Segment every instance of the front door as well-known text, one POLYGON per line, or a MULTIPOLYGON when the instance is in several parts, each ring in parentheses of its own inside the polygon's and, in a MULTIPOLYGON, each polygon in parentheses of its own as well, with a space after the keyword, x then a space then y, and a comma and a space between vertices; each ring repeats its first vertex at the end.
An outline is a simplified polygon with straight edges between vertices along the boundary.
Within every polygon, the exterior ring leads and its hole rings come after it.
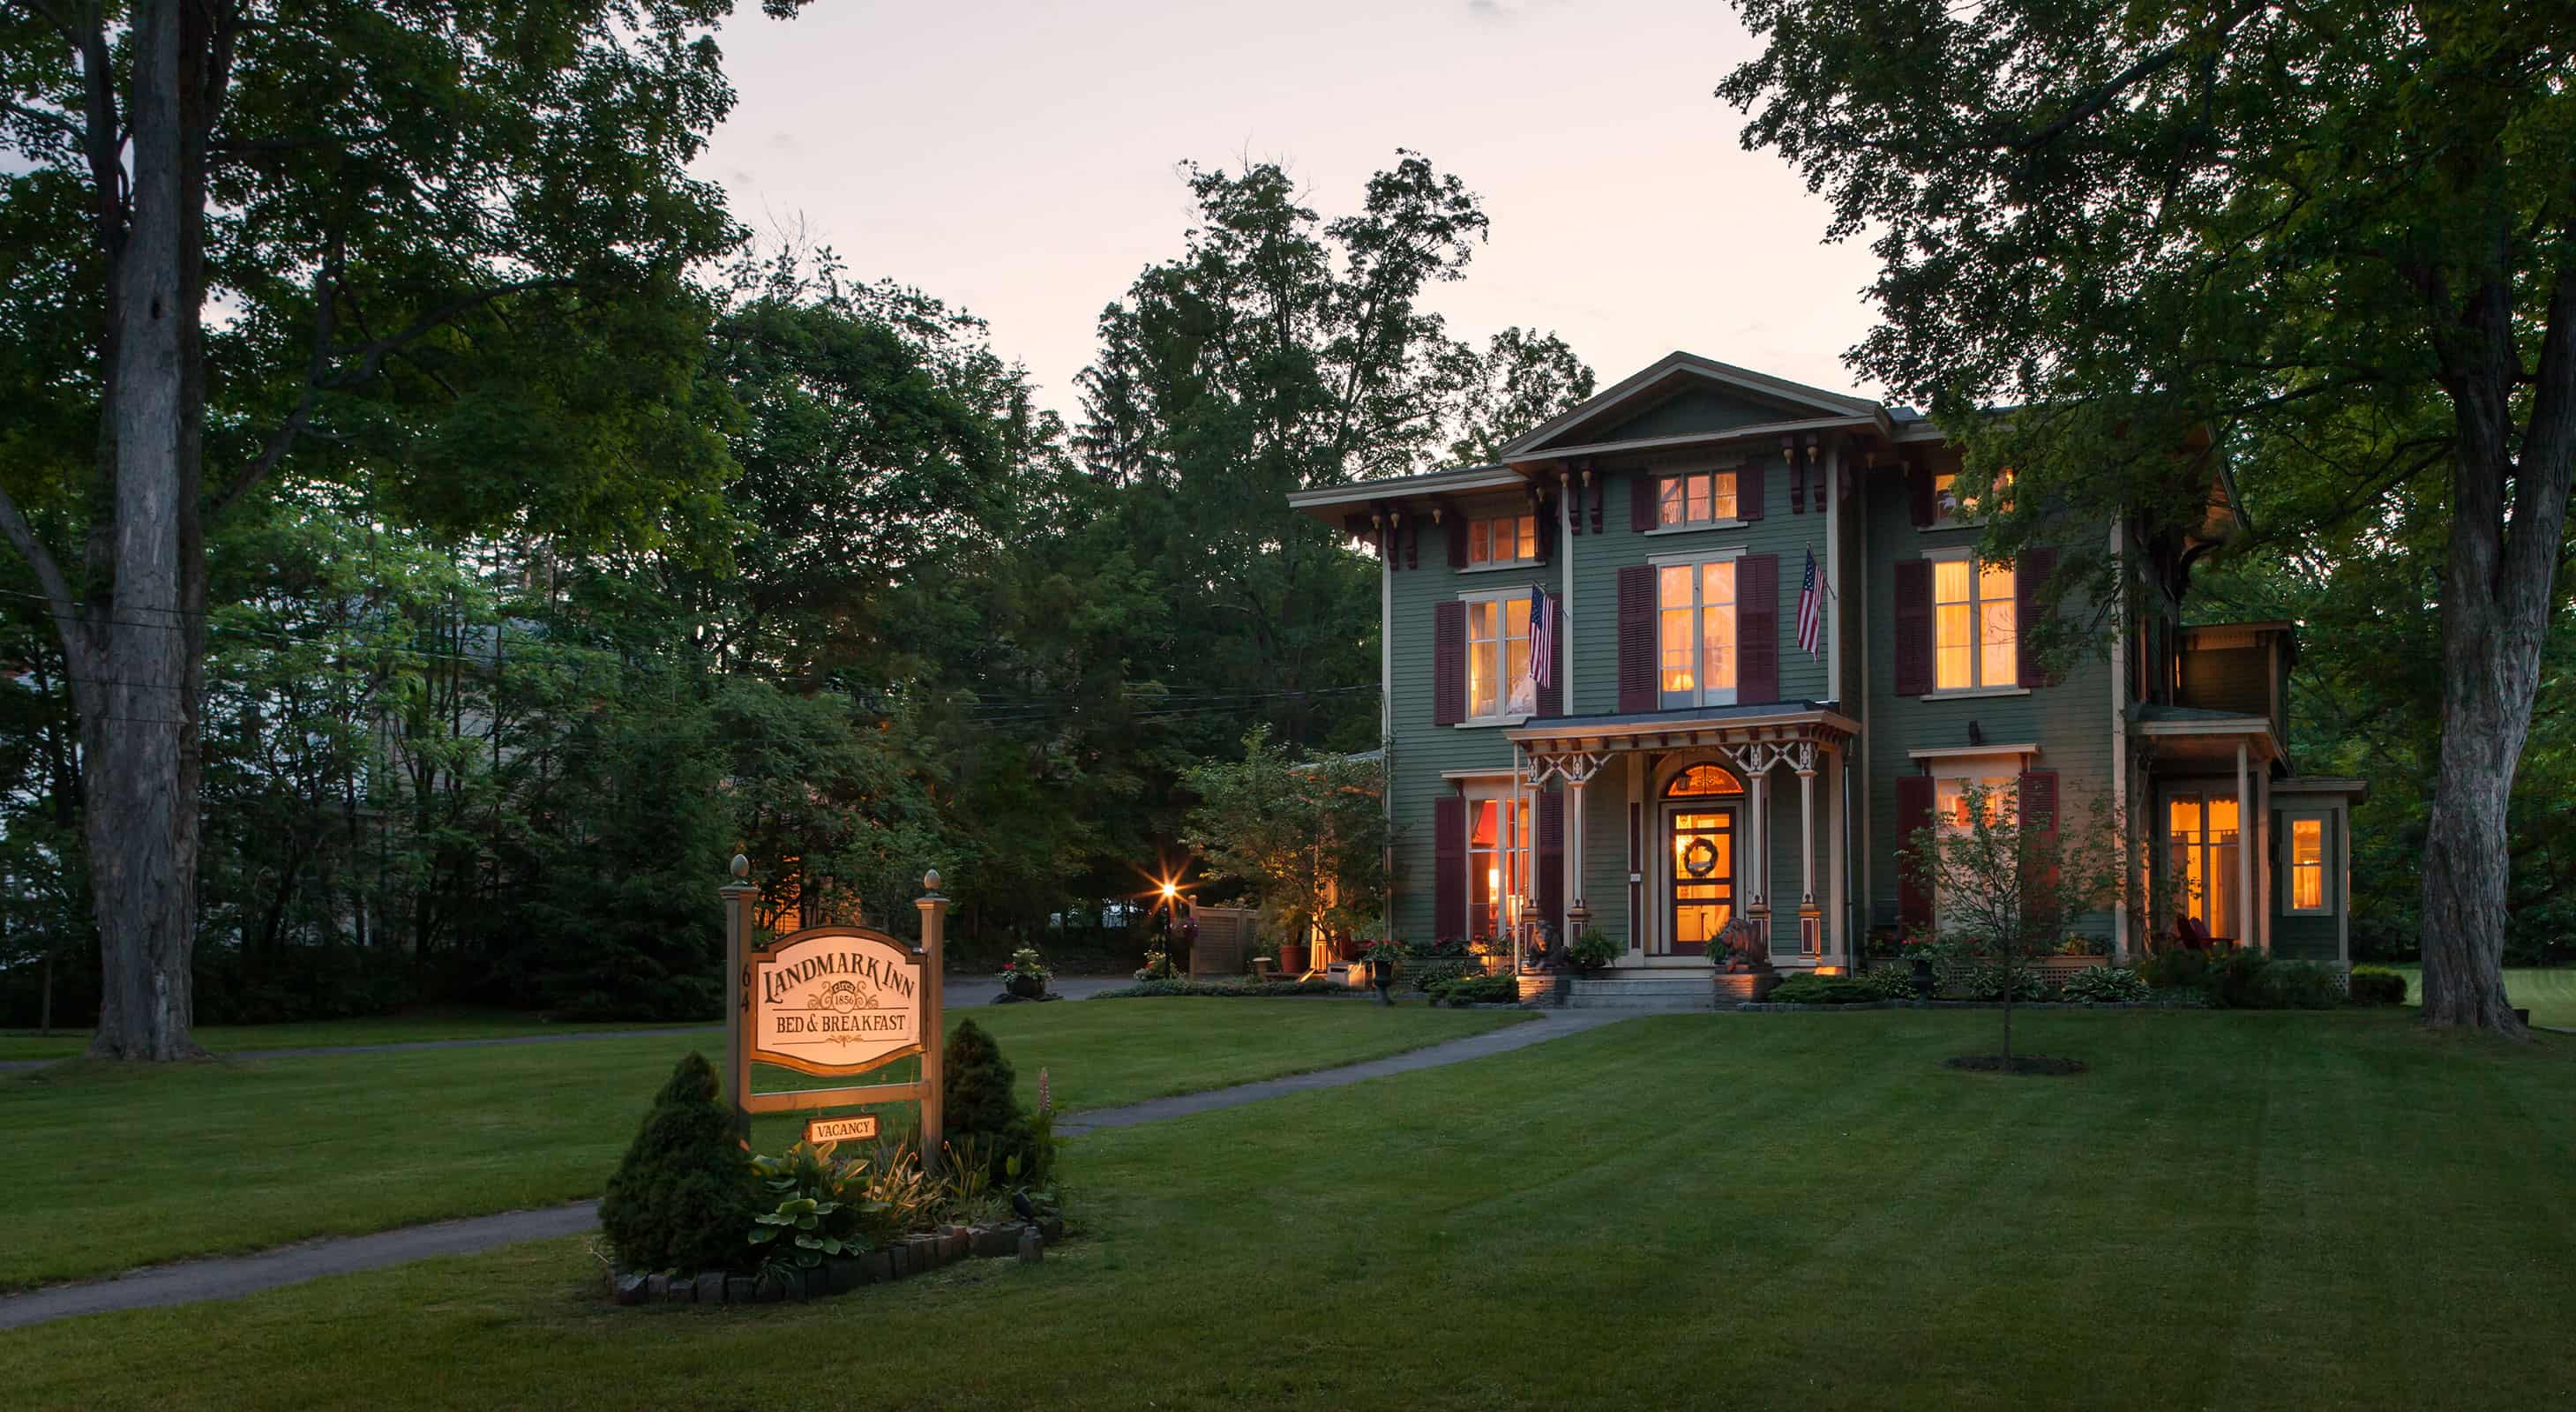
POLYGON ((1735 837, 1737 810, 1734 806, 1676 806, 1667 811, 1667 920, 1668 955, 1702 955, 1734 917, 1736 861, 1735 837))

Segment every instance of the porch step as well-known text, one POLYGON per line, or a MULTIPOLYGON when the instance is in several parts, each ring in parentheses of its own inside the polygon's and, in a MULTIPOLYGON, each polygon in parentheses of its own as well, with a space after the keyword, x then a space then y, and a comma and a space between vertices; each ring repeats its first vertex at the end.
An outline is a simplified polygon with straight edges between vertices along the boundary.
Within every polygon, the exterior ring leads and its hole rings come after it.
POLYGON ((1609 1009, 1714 1009, 1714 988, 1709 973, 1694 974, 1606 978, 1573 978, 1567 983, 1566 1008, 1609 1009))

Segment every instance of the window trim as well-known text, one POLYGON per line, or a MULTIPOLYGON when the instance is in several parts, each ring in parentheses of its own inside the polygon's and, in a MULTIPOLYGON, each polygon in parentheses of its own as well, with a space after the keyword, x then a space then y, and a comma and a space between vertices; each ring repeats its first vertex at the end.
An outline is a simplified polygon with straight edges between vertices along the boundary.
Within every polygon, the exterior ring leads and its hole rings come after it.
MULTIPOLYGON (((1727 701, 1711 702, 1705 684, 1695 688, 1699 701, 1681 707, 1663 705, 1661 654, 1661 616, 1666 611, 1660 595, 1660 576, 1662 569, 1680 567, 1697 568, 1719 562, 1734 564, 1748 555, 1745 546, 1738 545, 1715 549, 1650 555, 1646 563, 1656 573, 1657 587, 1653 603, 1656 632, 1656 657, 1655 664, 1657 710, 1704 709, 1735 705, 1741 693, 1740 659, 1737 685, 1726 690, 1727 701)), ((1706 644, 1698 639, 1698 617, 1707 607, 1696 600, 1699 578, 1694 574, 1694 663, 1704 664, 1706 644)), ((1737 596, 1729 611, 1738 611, 1741 602, 1740 581, 1737 596)), ((1695 681, 1702 675, 1694 670, 1695 681)))
MULTIPOLYGON (((1468 606, 1469 614, 1462 645, 1461 684, 1467 698, 1460 703, 1461 717, 1454 727, 1459 729, 1517 725, 1533 718, 1535 712, 1518 714, 1505 712, 1484 716, 1474 714, 1472 658, 1477 639, 1473 635, 1472 607, 1479 602, 1503 603, 1515 598, 1532 599, 1537 585, 1525 582, 1511 587, 1461 590, 1456 599, 1468 606)), ((1508 672, 1508 636, 1498 637, 1498 672, 1508 672)), ((1509 705, 1509 693, 1498 680, 1496 699, 1498 707, 1509 705)), ((1518 565, 1486 567, 1524 567, 1518 565)))
POLYGON ((2015 679, 2009 683, 1990 684, 1981 682, 1962 687, 1939 687, 1940 609, 1937 564, 1964 560, 1969 564, 1971 627, 1977 638, 1971 649, 1972 679, 1983 670, 1984 644, 1982 640, 1982 610, 1989 601, 1976 595, 1984 564, 1971 544, 1922 550, 1920 558, 1937 566, 1929 586, 1928 608, 1933 689, 1918 698, 1925 701, 2030 694, 2031 687, 2019 681, 2020 591, 2020 565, 2014 561, 2004 561, 2013 579, 2013 592, 2007 600, 2015 610, 2015 679))
POLYGON ((2281 821, 2282 856, 2280 877, 2282 906, 2281 915, 2292 917, 2325 917, 2335 915, 2337 900, 2331 863, 2333 810, 2318 808, 2276 810, 2281 821), (2295 875, 2298 866, 2295 860, 2295 826, 2302 821, 2316 821, 2319 826, 2319 906, 2303 907, 2296 905, 2295 875))

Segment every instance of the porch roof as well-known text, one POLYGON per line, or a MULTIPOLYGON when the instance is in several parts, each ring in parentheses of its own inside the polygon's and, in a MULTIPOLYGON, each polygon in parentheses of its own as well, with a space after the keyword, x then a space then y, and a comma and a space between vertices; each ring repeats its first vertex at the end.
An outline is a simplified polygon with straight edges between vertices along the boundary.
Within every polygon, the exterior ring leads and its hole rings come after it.
POLYGON ((2142 702, 2130 708, 2129 717, 2137 735, 2154 742, 2173 763, 2195 765, 2224 761, 2241 742, 2258 764, 2285 759, 2285 753, 2271 717, 2262 715, 2142 702))
POLYGON ((1858 723, 1838 712, 1839 703, 1805 701, 1532 719, 1503 733, 1507 739, 1529 753, 1681 748, 1706 745, 1798 740, 1836 743, 1858 734, 1858 723))

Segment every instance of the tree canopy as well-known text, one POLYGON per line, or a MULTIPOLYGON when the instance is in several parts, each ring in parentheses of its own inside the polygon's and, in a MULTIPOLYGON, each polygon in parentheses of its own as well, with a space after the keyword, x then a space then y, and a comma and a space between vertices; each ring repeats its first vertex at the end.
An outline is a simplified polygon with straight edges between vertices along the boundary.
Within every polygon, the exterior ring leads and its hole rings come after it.
MULTIPOLYGON (((2008 553, 2047 515, 2077 509, 2126 522, 2139 549, 2179 540, 2227 501, 2249 547, 2404 533, 2438 542, 2440 634, 2418 667, 2444 684, 2421 874, 2427 1020, 2518 1031, 2500 984, 2509 869, 2506 814, 2554 614, 2576 444, 2576 59, 2565 17, 2548 7, 2233 4, 2199 10, 2054 0, 1956 7, 1929 0, 1737 0, 1764 52, 1726 75, 1718 94, 1750 112, 1744 143, 1779 150, 1833 206, 1832 237, 1869 236, 1882 268, 1870 292, 1880 322, 1851 355, 1855 368, 1932 410, 1969 451, 1968 494, 2010 467, 2016 491, 1990 547, 2008 553)), ((2176 591, 2148 554, 2088 551, 2072 577, 2106 605, 2176 591)))

